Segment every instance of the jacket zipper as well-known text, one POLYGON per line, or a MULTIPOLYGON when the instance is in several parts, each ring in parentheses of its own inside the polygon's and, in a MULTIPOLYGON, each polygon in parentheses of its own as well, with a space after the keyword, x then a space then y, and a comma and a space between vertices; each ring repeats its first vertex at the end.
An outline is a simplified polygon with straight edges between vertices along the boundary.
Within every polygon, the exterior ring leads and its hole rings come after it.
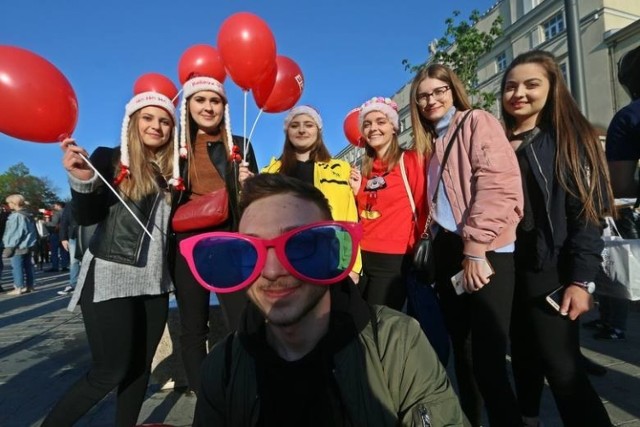
POLYGON ((545 189, 546 197, 545 204, 547 217, 551 230, 552 234, 554 234, 554 230, 550 215, 550 197, 551 199, 550 193, 548 187, 549 184, 547 179, 543 172, 535 151, 531 145, 529 147, 534 157, 537 166, 540 173, 544 180, 545 184, 544 191, 545 189))
POLYGON ((432 426, 429 412, 426 406, 421 404, 418 408, 418 410, 421 422, 423 427, 430 427, 432 426))

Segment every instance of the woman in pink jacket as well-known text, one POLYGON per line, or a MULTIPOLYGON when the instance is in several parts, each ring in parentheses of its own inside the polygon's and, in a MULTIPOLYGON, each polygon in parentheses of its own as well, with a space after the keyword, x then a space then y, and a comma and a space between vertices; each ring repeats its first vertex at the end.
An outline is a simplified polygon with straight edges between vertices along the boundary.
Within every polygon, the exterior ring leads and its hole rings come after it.
POLYGON ((507 348, 514 284, 514 262, 513 255, 516 227, 522 215, 523 200, 521 179, 518 164, 500 123, 490 114, 481 110, 472 110, 462 83, 453 71, 441 64, 433 64, 420 71, 413 80, 411 91, 411 115, 416 147, 427 155, 428 181, 427 196, 430 206, 436 286, 453 346, 456 375, 463 409, 473 426, 480 426, 483 399, 491 426, 516 426, 522 423, 515 396, 507 375, 505 355, 507 348), (452 284, 452 277, 458 274, 460 285, 457 293, 452 284), (448 158, 443 159, 449 143, 451 147, 448 158))

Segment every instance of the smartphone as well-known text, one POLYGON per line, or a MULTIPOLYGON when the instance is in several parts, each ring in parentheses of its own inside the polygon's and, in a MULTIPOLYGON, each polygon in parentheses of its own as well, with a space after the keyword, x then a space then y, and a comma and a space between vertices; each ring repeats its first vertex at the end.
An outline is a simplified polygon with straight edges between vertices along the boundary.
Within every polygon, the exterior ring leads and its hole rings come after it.
POLYGON ((548 295, 547 294, 546 300, 555 310, 559 312, 562 304, 562 302, 564 291, 564 286, 560 286, 548 295))
MULTIPOLYGON (((451 281, 455 291, 457 295, 460 295, 466 291, 463 285, 463 278, 464 270, 461 270, 455 275, 451 277, 451 281)), ((495 272, 493 268, 489 262, 485 259, 482 264, 484 274, 486 278, 491 277, 495 272)))

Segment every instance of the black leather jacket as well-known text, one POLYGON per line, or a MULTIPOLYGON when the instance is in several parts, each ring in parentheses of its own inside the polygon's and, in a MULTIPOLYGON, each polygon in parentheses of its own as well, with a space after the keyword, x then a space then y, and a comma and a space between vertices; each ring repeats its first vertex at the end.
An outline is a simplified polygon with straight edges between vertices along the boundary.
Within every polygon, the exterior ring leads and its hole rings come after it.
MULTIPOLYGON (((224 177, 227 191, 229 196, 229 219, 224 223, 219 225, 212 229, 205 229, 181 234, 181 237, 212 231, 233 231, 237 230, 240 217, 238 207, 238 201, 240 193, 240 185, 238 180, 239 172, 239 166, 237 162, 233 162, 229 160, 226 149, 222 143, 209 142, 207 149, 212 163, 216 168, 220 176, 224 177)), ((184 191, 177 191, 173 190, 172 199, 172 218, 177 207, 189 201, 190 191, 188 177, 188 163, 182 158, 180 164, 181 177, 183 178, 186 188, 184 191)), ((171 230, 169 235, 168 254, 168 259, 170 263, 170 271, 174 271, 175 258, 178 252, 178 243, 179 239, 175 232, 171 230)), ((254 173, 258 173, 258 168, 252 146, 249 143, 246 160, 249 164, 250 171, 254 173)), ((233 142, 240 150, 240 155, 243 155, 243 137, 233 135, 233 142)))
MULTIPOLYGON (((149 238, 144 231, 113 193, 103 184, 92 193, 78 193, 72 189, 71 193, 73 201, 73 214, 79 226, 88 226, 98 224, 89 244, 89 248, 93 255, 99 258, 123 264, 136 265, 139 259, 144 240, 149 238)), ((109 183, 113 182, 115 171, 119 163, 120 155, 119 148, 98 147, 91 156, 90 161, 109 183)), ((133 202, 125 199, 128 206, 145 225, 148 230, 150 219, 156 205, 164 198, 158 193, 146 197, 139 201, 133 202)))

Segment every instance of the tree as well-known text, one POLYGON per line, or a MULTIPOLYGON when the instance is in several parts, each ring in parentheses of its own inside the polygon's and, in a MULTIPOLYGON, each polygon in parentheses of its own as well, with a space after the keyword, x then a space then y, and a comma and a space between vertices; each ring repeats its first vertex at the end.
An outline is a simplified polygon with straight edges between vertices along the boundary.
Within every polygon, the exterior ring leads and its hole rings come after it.
POLYGON ((33 210, 50 206, 58 199, 57 190, 48 178, 44 177, 41 178, 31 175, 29 169, 21 162, 8 168, 7 171, 0 175, 0 195, 2 203, 9 194, 22 194, 33 210))
POLYGON ((402 61, 405 69, 413 73, 433 62, 445 64, 452 68, 464 84, 475 107, 490 110, 495 104, 496 98, 494 93, 481 92, 478 88, 478 80, 477 76, 478 62, 481 57, 492 49, 495 41, 502 33, 502 17, 498 16, 492 23, 488 32, 480 31, 476 25, 481 20, 482 16, 478 10, 473 10, 467 20, 459 20, 460 11, 455 10, 452 16, 445 20, 446 28, 444 36, 432 42, 429 46, 430 55, 425 63, 417 65, 411 65, 407 59, 402 61))

